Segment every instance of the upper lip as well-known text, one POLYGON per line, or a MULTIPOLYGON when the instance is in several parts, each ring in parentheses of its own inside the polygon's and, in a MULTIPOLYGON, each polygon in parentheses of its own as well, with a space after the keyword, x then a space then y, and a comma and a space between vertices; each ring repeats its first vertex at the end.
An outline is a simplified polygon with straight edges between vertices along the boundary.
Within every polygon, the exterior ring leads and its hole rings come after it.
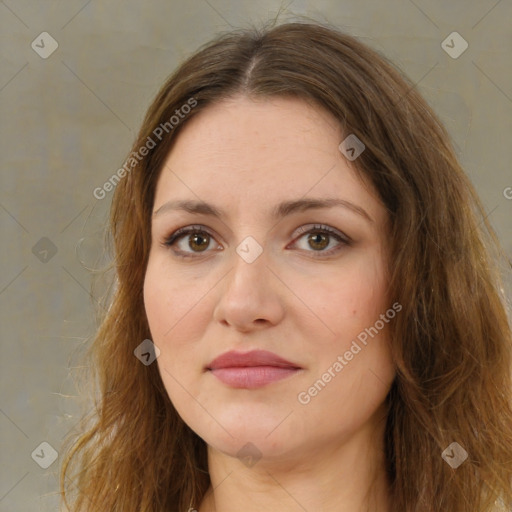
POLYGON ((222 354, 216 358, 207 365, 208 370, 224 368, 237 367, 276 366, 274 367, 293 368, 300 368, 300 366, 281 357, 271 352, 263 350, 255 350, 243 353, 235 351, 229 351, 222 354))

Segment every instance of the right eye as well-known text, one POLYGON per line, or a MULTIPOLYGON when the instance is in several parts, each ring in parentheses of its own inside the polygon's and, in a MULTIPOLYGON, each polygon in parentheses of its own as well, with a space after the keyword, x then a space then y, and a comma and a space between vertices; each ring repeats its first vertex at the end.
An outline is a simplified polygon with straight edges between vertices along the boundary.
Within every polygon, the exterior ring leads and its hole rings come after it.
POLYGON ((174 232, 165 239, 163 245, 167 247, 171 247, 176 254, 181 257, 194 257, 194 253, 197 254, 205 253, 211 246, 214 240, 213 236, 202 226, 189 226, 179 229, 174 232), (178 249, 173 248, 177 245, 178 249))

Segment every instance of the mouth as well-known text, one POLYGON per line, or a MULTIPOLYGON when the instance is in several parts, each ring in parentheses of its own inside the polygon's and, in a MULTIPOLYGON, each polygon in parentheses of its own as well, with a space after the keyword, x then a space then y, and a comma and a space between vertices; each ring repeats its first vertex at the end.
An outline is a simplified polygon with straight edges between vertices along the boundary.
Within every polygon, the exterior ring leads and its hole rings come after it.
POLYGON ((245 353, 241 353, 233 351, 227 352, 216 358, 206 367, 206 371, 210 372, 223 383, 231 387, 241 389, 255 389, 289 377, 298 373, 303 369, 300 366, 292 362, 288 361, 273 353, 266 351, 257 350, 245 353))

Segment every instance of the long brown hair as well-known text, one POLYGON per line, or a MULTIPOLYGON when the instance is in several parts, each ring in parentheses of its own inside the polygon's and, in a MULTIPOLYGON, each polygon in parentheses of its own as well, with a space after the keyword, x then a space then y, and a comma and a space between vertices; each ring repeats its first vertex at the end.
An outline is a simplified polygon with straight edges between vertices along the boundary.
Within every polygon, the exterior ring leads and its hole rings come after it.
POLYGON ((117 184, 111 205, 110 230, 114 251, 115 287, 88 354, 91 382, 95 384, 95 408, 80 432, 69 437, 61 473, 61 490, 65 503, 74 495, 71 511, 187 511, 191 505, 198 507, 210 484, 205 443, 182 421, 169 399, 155 363, 147 366, 134 357, 134 349, 150 335, 143 302, 143 283, 151 240, 151 215, 157 178, 175 137, 193 116, 217 101, 240 93, 254 97, 291 96, 310 101, 334 115, 346 135, 355 134, 367 147, 353 164, 359 174, 372 182, 391 218, 391 295, 404 309, 390 325, 396 378, 389 393, 385 445, 393 511, 403 512, 485 512, 498 509, 497 503, 512 511, 512 339, 499 270, 500 245, 474 190, 457 161, 447 133, 412 83, 381 55, 351 37, 331 27, 314 23, 288 23, 277 26, 239 30, 224 34, 195 53, 171 75, 150 106, 131 152, 133 161, 117 184), (441 454, 456 442, 467 452, 467 459, 455 470, 441 454), (156 143, 140 160, 133 155, 151 140, 156 143), (178 109, 183 113, 177 124, 169 121, 178 109))

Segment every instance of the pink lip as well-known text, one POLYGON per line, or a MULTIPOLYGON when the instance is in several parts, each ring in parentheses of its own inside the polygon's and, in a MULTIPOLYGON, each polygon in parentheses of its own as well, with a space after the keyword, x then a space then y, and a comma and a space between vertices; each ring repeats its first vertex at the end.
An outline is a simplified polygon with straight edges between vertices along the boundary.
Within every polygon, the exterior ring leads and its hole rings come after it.
POLYGON ((257 388, 276 381, 283 379, 296 373, 302 369, 296 364, 286 360, 268 351, 255 350, 245 353, 230 351, 225 353, 213 360, 206 368, 209 371, 224 383, 232 387, 250 389, 257 388))

